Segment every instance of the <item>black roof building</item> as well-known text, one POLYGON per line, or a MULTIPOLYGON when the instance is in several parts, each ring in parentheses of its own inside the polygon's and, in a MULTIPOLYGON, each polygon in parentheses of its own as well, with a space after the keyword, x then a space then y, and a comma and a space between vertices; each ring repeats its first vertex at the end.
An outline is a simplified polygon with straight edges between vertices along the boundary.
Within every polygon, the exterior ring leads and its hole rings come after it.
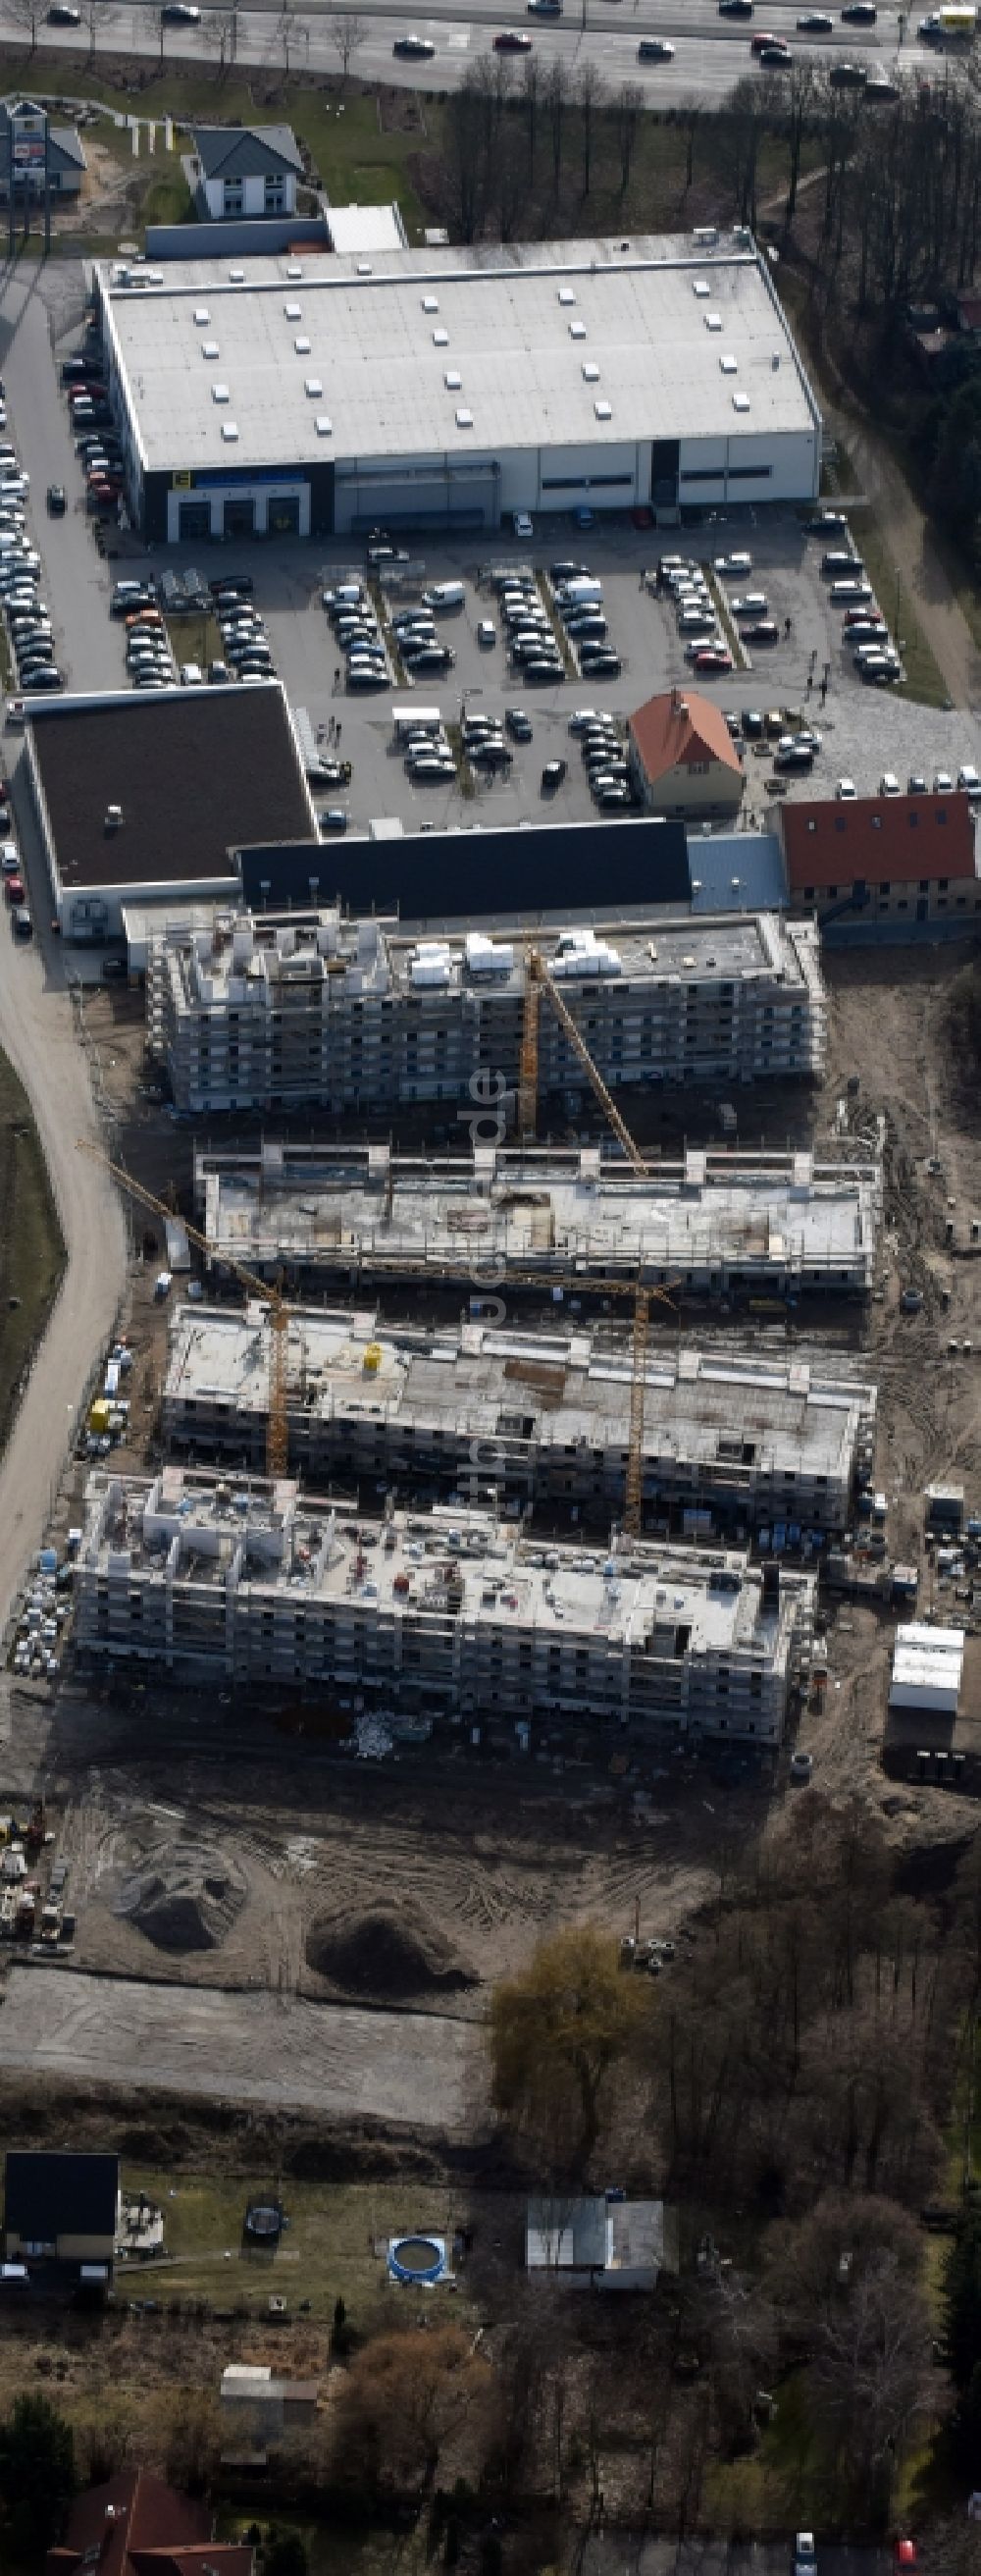
POLYGON ((116 2154, 106 2152, 8 2151, 5 2160, 5 2230, 23 2243, 55 2244, 64 2236, 115 2239, 121 2161, 116 2154))
POLYGON ((410 921, 483 916, 524 920, 544 912, 568 914, 613 906, 687 905, 692 897, 686 834, 682 822, 651 819, 533 825, 377 838, 348 835, 343 841, 257 842, 232 850, 240 869, 244 900, 255 912, 328 906, 337 900, 351 914, 396 913, 410 921))

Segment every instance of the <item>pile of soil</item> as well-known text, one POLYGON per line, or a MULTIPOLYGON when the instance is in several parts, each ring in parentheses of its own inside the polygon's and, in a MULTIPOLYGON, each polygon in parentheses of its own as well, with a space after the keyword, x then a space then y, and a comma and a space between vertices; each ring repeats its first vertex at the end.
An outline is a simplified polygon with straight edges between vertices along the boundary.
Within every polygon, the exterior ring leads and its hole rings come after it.
POLYGON ((139 1866, 125 1878, 113 1904, 114 1914, 133 1923, 156 1947, 171 1951, 209 1950, 221 1945, 245 1902, 247 1887, 242 1870, 215 1845, 190 1836, 161 1842, 146 1853, 139 1866))
POLYGON ((352 1994, 397 2000, 433 1993, 450 1994, 472 1988, 479 1980, 461 1966, 449 1947, 431 1925, 410 1927, 385 1912, 374 1912, 353 1921, 319 1918, 309 1928, 306 1940, 307 1964, 334 1986, 352 1994))

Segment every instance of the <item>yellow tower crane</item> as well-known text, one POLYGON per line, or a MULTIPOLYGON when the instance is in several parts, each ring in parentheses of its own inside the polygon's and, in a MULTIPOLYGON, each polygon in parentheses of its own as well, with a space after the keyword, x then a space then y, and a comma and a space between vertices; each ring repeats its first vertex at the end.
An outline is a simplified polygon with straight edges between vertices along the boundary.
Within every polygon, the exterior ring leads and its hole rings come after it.
MULTIPOLYGON (((606 1119, 633 1170, 642 1176, 649 1168, 631 1134, 539 950, 527 942, 525 950, 526 972, 519 1064, 518 1105, 519 1132, 523 1140, 534 1139, 537 1119, 539 995, 544 988, 568 1042, 584 1071, 606 1119)), ((610 1282, 592 1283, 603 1293, 634 1295, 629 1443, 625 1495, 625 1526, 630 1536, 639 1534, 642 1521, 642 1470, 646 1380, 645 1369, 651 1299, 658 1298, 671 1305, 670 1292, 645 1286, 640 1279, 628 1286, 610 1282)))
MULTIPOLYGON (((262 1302, 269 1313, 270 1345, 266 1442, 266 1472, 270 1479, 282 1479, 288 1472, 289 1435, 286 1390, 287 1336, 290 1310, 283 1297, 280 1283, 270 1284, 224 1253, 221 1261, 246 1290, 262 1302)), ((133 1199, 166 1221, 173 1221, 174 1209, 144 1186, 122 1166, 85 1139, 77 1139, 79 1149, 98 1162, 133 1199)), ((213 1253, 206 1236, 192 1224, 180 1219, 188 1238, 210 1259, 213 1253)))

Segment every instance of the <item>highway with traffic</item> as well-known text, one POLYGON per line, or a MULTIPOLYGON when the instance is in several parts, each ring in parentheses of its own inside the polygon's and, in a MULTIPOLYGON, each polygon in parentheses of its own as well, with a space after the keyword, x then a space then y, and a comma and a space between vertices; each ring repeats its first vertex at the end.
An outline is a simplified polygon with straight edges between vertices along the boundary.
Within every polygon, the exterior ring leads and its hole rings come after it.
MULTIPOLYGON (((361 39, 350 55, 350 73, 368 83, 386 82, 432 91, 456 87, 477 57, 491 49, 495 35, 510 27, 529 34, 540 68, 560 57, 571 73, 592 61, 614 90, 627 80, 639 82, 650 105, 693 101, 716 107, 742 76, 768 77, 751 55, 750 38, 768 28, 786 40, 794 57, 864 62, 876 75, 937 67, 937 50, 918 41, 916 14, 880 6, 874 26, 849 25, 835 6, 832 32, 818 37, 798 31, 796 20, 809 12, 795 0, 756 0, 753 24, 720 15, 714 0, 695 0, 681 13, 677 0, 566 0, 562 15, 551 19, 533 16, 521 0, 469 0, 465 15, 458 0, 428 0, 424 16, 407 0, 394 10, 390 0, 305 0, 301 8, 283 0, 237 0, 237 56, 245 64, 283 63, 286 44, 292 67, 340 76, 337 19, 356 16, 361 39), (433 55, 414 59, 393 55, 393 44, 409 30, 435 46, 433 55), (638 62, 638 42, 659 37, 674 55, 656 62, 638 62)), ((143 56, 160 55, 159 10, 148 0, 108 9, 101 50, 143 56)), ((232 0, 201 0, 199 22, 165 28, 164 55, 214 60, 232 0)), ((38 29, 38 50, 79 50, 79 34, 43 23, 38 29)), ((0 0, 0 32, 14 41, 22 30, 0 0)), ((517 79, 527 55, 513 57, 517 79)))

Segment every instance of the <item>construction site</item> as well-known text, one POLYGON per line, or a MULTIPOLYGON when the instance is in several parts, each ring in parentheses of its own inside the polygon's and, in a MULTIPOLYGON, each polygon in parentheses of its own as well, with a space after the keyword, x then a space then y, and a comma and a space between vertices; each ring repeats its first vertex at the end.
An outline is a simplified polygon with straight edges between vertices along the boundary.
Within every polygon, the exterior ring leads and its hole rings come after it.
POLYGON ((825 1002, 818 935, 813 923, 767 913, 699 917, 596 914, 588 927, 543 927, 533 947, 506 923, 435 937, 373 918, 348 920, 336 911, 282 919, 219 913, 209 931, 176 929, 151 941, 147 963, 147 1028, 150 1050, 166 1071, 176 1107, 196 1115, 229 1110, 285 1111, 306 1103, 357 1112, 388 1103, 479 1100, 488 1067, 501 1085, 517 1085, 527 1044, 527 992, 544 985, 554 1005, 538 1031, 537 1076, 542 1093, 559 1093, 575 1078, 582 1045, 609 1086, 804 1080, 820 1074, 825 1054, 825 1002))
POLYGON ((478 1289, 533 1287, 607 1291, 610 1279, 631 1285, 637 1277, 715 1299, 743 1291, 775 1297, 811 1292, 836 1299, 868 1297, 873 1282, 881 1202, 881 1171, 874 1162, 690 1148, 681 1159, 628 1160, 618 1140, 572 1149, 483 1142, 505 1118, 496 1101, 482 1109, 478 1094, 469 1124, 474 1139, 470 1153, 398 1156, 385 1145, 324 1147, 262 1139, 249 1146, 211 1146, 195 1151, 194 1202, 212 1268, 236 1266, 317 1286, 324 1278, 471 1283, 478 1289))
MULTIPOLYGON (((378 1491, 496 1501, 503 1512, 546 1511, 607 1528, 622 1511, 630 1421, 631 1354, 624 1331, 587 1323, 551 1333, 475 1320, 439 1326, 390 1326, 376 1310, 291 1307, 284 1352, 289 1471, 315 1492, 347 1492, 363 1509, 377 1508, 378 1491)), ((750 1532, 785 1523, 793 1545, 846 1529, 856 1491, 872 1481, 876 1391, 849 1366, 660 1342, 648 1349, 644 1369, 641 1475, 644 1524, 661 1534, 706 1536, 725 1529, 739 1545, 750 1532)), ((172 1312, 160 1424, 169 1456, 224 1461, 253 1475, 263 1469, 268 1438, 272 1327, 266 1311, 254 1299, 244 1313, 188 1301, 172 1312)))
POLYGON ((488 1719, 524 1753, 542 1729, 585 1714, 615 1732, 618 1751, 671 1736, 718 1734, 774 1747, 780 1740, 792 1690, 810 1685, 815 1581, 807 1572, 754 1566, 736 1552, 662 1550, 634 1539, 608 1552, 542 1545, 506 1530, 490 1515, 435 1506, 426 1515, 388 1511, 380 1531, 335 1508, 301 1501, 293 1484, 258 1485, 249 1492, 170 1466, 144 1483, 94 1471, 89 1480, 75 1587, 77 1652, 84 1661, 139 1663, 188 1682, 314 1688, 337 1703, 358 1735, 377 1713, 383 1725, 424 1743, 438 1727, 469 1727, 475 1746, 488 1719))

